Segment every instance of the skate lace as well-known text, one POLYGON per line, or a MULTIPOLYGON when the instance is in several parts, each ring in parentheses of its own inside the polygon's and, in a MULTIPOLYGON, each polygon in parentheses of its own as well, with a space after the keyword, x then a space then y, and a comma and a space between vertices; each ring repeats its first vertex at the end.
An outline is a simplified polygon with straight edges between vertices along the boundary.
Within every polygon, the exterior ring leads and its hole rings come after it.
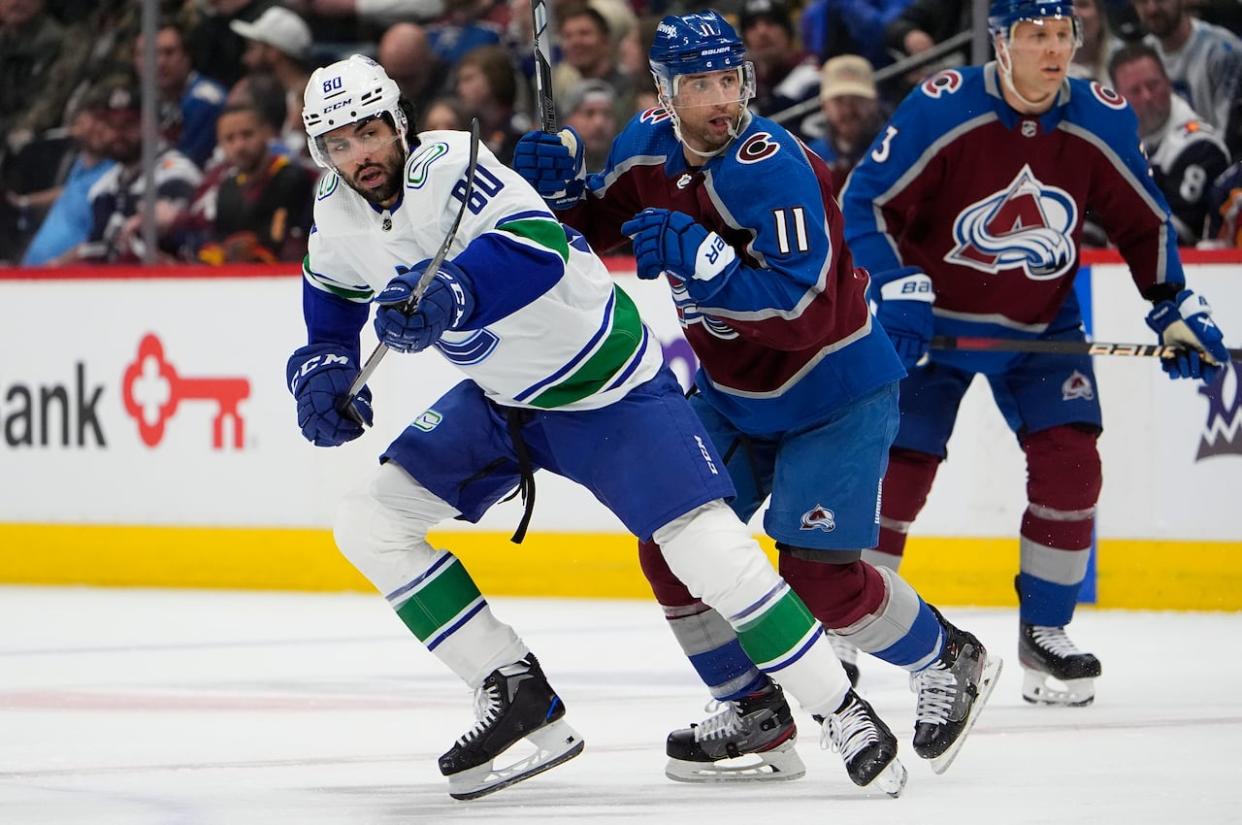
POLYGON ((459 746, 464 746, 478 737, 489 728, 498 716, 501 704, 500 700, 499 687, 493 684, 480 687, 476 692, 474 699, 474 711, 477 722, 457 740, 459 746))
POLYGON ((820 743, 822 748, 841 753, 843 760, 848 763, 853 757, 870 744, 879 741, 878 731, 862 704, 853 703, 845 712, 828 716, 822 727, 820 743))
POLYGON ((736 702, 727 701, 723 702, 713 699, 705 705, 704 710, 709 713, 720 710, 693 727, 696 741, 700 741, 729 736, 738 731, 740 727, 740 716, 736 702))
POLYGON ((941 664, 936 664, 915 675, 913 680, 917 690, 917 700, 915 722, 942 725, 949 721, 958 688, 955 676, 949 668, 941 664))
POLYGON ((1063 657, 1082 654, 1081 652, 1068 637, 1063 627, 1047 626, 1032 626, 1032 640, 1039 647, 1059 657, 1063 657))

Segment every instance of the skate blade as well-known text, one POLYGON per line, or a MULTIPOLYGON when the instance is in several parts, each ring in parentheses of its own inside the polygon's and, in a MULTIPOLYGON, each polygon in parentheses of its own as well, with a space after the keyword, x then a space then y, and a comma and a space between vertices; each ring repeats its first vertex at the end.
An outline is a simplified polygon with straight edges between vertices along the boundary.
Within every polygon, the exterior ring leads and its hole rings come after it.
POLYGON ((1029 703, 1049 706, 1072 707, 1084 707, 1093 703, 1095 697, 1094 686, 1094 677, 1066 680, 1059 680, 1049 674, 1031 669, 1024 669, 1024 680, 1022 690, 1023 699, 1029 703))
POLYGON ((582 753, 585 743, 579 734, 562 719, 527 735, 524 739, 535 746, 536 752, 500 769, 489 763, 455 774, 449 778, 449 796, 459 800, 473 800, 490 794, 539 774, 566 762, 582 753))
POLYGON ((899 798, 908 780, 908 771, 900 761, 895 757, 871 782, 864 786, 868 790, 880 790, 892 798, 899 798))
POLYGON ((670 758, 666 766, 665 775, 674 781, 694 783, 731 782, 789 781, 801 778, 806 774, 805 765, 794 747, 794 740, 790 739, 773 749, 732 759, 704 763, 670 758))
POLYGON ((989 656, 984 665, 978 688, 978 692, 969 712, 966 724, 961 733, 951 745, 940 755, 929 760, 934 773, 943 774, 952 764, 994 689, 1003 666, 1003 659, 989 656))

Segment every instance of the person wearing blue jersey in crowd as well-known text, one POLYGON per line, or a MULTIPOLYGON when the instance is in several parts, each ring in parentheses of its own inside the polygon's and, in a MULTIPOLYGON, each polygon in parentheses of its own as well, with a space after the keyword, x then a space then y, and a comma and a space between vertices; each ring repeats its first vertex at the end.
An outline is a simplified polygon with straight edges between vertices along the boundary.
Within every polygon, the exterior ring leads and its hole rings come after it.
MULTIPOLYGON (((359 371, 360 332, 376 302, 375 336, 398 353, 434 350, 467 376, 415 418, 388 446, 367 485, 343 500, 333 533, 342 552, 375 585, 407 628, 476 693, 477 722, 439 760, 453 797, 473 799, 547 770, 581 753, 583 740, 566 724, 564 704, 515 630, 495 616, 459 558, 428 543, 428 530, 444 519, 475 520, 516 487, 533 506, 535 470, 544 469, 584 485, 637 536, 658 541, 668 565, 705 602, 720 610, 758 666, 825 722, 823 738, 845 754, 870 753, 870 740, 854 721, 859 701, 818 622, 767 561, 746 527, 724 502, 735 489, 636 308, 579 234, 558 223, 534 190, 459 130, 413 131, 409 103, 379 65, 358 54, 315 71, 307 86, 303 116, 313 159, 326 170, 314 199, 314 222, 304 263, 303 304, 308 339, 288 360, 286 376, 303 436, 319 447, 336 447, 360 437, 372 413, 369 388, 350 398, 348 391, 359 371), (510 761, 510 747, 523 738, 536 747, 535 755, 510 761), (447 249, 442 265, 432 268, 430 255, 447 249)), ((891 753, 850 770, 896 796, 906 773, 891 753)))
POLYGON ((1096 442, 1102 423, 1091 358, 1084 356, 928 350, 933 335, 1083 341, 1082 323, 1073 288, 1085 215, 1091 211, 1125 259, 1140 293, 1154 305, 1146 319, 1162 343, 1184 347, 1183 355, 1162 362, 1171 378, 1211 378, 1229 358, 1206 301, 1186 287, 1169 210, 1142 155, 1135 113, 1122 97, 1097 82, 1066 78, 1080 35, 1070 0, 994 0, 988 18, 998 59, 986 65, 943 71, 910 93, 852 174, 842 196, 847 240, 858 261, 872 273, 871 298, 910 375, 902 382, 900 427, 885 475, 879 546, 866 557, 896 570, 910 526, 924 504, 951 434, 960 401, 976 374, 983 374, 1026 456, 1028 504, 1020 526, 1020 572, 1016 581, 1020 604, 1019 660, 1025 671, 1023 695, 1030 702, 1064 705, 1090 704, 1101 666, 1097 656, 1079 650, 1066 634, 1086 570, 1102 476, 1096 442))
MULTIPOLYGON (((686 337, 701 360, 691 401, 739 489, 731 507, 745 521, 771 496, 763 527, 778 543, 781 573, 825 626, 857 646, 913 673, 918 696, 914 748, 938 770, 947 769, 986 699, 1001 664, 975 637, 951 625, 898 576, 860 561, 861 553, 877 540, 880 481, 897 424, 897 383, 904 372, 888 338, 872 319, 866 301, 867 274, 852 265, 826 164, 777 124, 746 111, 754 86, 754 72, 735 30, 714 11, 663 18, 649 56, 662 105, 635 116, 615 141, 603 171, 586 176, 580 138, 569 128, 556 135, 531 132, 518 143, 514 164, 566 223, 582 232, 595 249, 608 250, 632 238, 639 278, 667 276, 686 337)), ((693 665, 723 709, 703 723, 670 734, 668 776, 689 781, 787 777, 795 725, 779 691, 747 661, 724 620, 700 602, 671 574, 654 542, 642 542, 639 559, 670 624, 693 665), (755 770, 720 764, 729 757, 758 753, 761 763, 755 770)), ((857 721, 880 746, 895 748, 896 739, 869 706, 860 705, 857 721)))

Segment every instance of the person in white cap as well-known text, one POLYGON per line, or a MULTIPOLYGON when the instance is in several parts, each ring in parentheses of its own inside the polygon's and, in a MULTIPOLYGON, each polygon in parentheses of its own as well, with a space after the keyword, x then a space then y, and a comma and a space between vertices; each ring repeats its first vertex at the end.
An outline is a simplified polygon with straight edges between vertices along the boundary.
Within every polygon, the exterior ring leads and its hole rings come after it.
POLYGON ((842 55, 828 60, 821 69, 820 102, 826 126, 824 135, 810 143, 810 148, 828 163, 832 171, 835 190, 839 192, 844 187, 846 179, 887 119, 878 97, 872 66, 865 58, 857 55, 842 55))
POLYGON ((306 141, 300 114, 303 107, 303 94, 310 75, 307 66, 313 41, 310 27, 298 14, 284 7, 273 5, 252 22, 237 19, 230 23, 231 30, 246 40, 246 48, 241 59, 249 73, 271 73, 286 91, 288 117, 280 135, 282 142, 296 152, 305 155, 306 141))

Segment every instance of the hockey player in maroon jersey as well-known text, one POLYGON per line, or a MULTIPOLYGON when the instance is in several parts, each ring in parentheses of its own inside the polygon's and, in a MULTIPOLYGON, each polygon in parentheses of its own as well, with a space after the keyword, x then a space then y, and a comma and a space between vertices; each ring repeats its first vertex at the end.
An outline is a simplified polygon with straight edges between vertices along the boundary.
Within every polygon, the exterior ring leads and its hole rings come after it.
POLYGON ((942 72, 911 92, 855 170, 842 196, 847 241, 859 263, 870 270, 877 314, 910 372, 901 387, 901 422, 884 482, 879 546, 865 557, 896 569, 910 527, 925 502, 951 432, 960 400, 977 372, 983 374, 1027 458, 1029 502, 1020 527, 1020 662, 1026 672, 1022 695, 1031 702, 1076 705, 1090 704, 1101 668, 1098 658, 1079 650, 1066 635, 1088 560, 1102 475, 1095 441, 1101 429, 1100 407, 1090 357, 928 351, 932 334, 1075 340, 1084 337, 1072 287, 1084 217, 1089 209, 1122 252, 1139 292, 1154 305, 1146 320, 1163 343, 1184 347, 1185 355, 1163 362, 1169 376, 1210 379, 1228 357, 1206 301, 1186 287, 1167 204, 1151 178, 1139 145, 1136 116, 1121 96, 1095 82, 1067 79, 1066 71, 1081 36, 1069 0, 994 0, 988 17, 998 60, 986 65, 942 72))
MULTIPOLYGON (((827 165, 779 124, 751 114, 745 106, 754 93, 754 69, 737 34, 718 13, 709 11, 663 18, 649 55, 661 105, 634 117, 614 142, 604 170, 588 176, 583 168, 581 141, 574 132, 525 134, 515 150, 514 166, 595 249, 607 250, 632 237, 639 279, 667 278, 685 334, 701 361, 691 402, 721 455, 738 492, 729 505, 746 521, 770 498, 763 527, 777 542, 780 569, 826 629, 910 673, 917 695, 913 747, 939 773, 948 768, 987 699, 1002 664, 971 634, 952 625, 898 576, 862 562, 861 555, 877 541, 879 484, 898 419, 896 388, 904 371, 890 342, 868 311, 865 274, 853 267, 827 165)), ((639 559, 681 647, 721 707, 705 722, 670 734, 668 776, 684 781, 791 778, 803 769, 793 749, 793 718, 778 690, 747 660, 726 622, 672 575, 654 542, 642 542, 639 559), (734 770, 720 763, 739 754, 758 754, 765 764, 734 770)), ((842 752, 855 782, 869 784, 871 772, 856 767, 881 764, 896 748, 896 738, 861 699, 830 744, 842 752)))

